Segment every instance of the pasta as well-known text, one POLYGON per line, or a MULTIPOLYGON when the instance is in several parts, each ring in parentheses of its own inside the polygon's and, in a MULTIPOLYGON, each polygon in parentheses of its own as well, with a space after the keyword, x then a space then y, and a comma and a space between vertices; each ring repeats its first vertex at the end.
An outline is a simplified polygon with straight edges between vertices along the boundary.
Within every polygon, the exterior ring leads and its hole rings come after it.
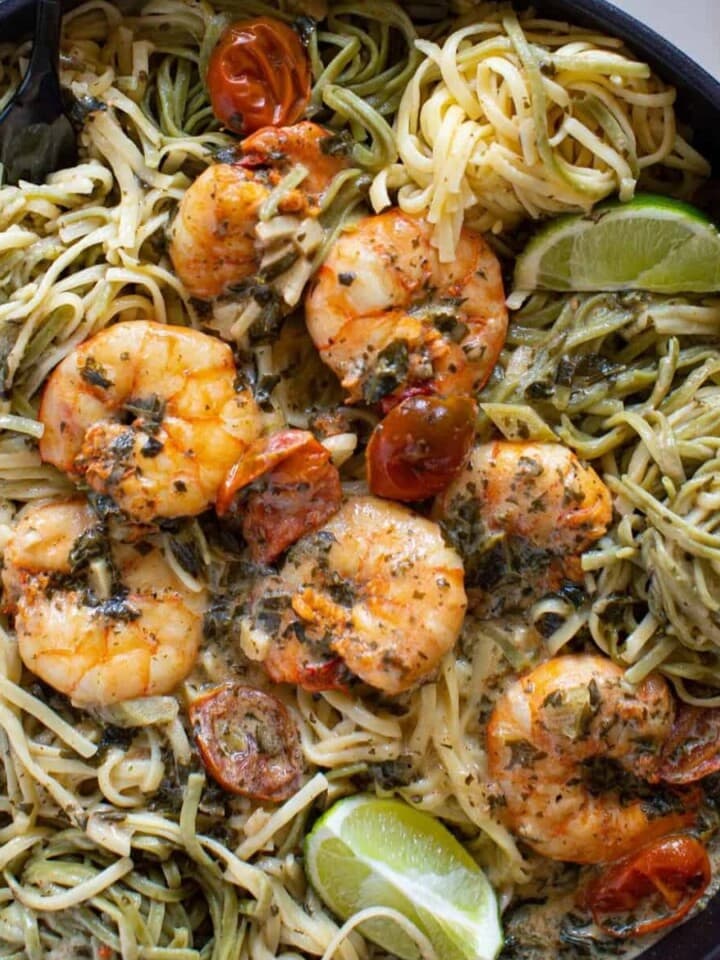
POLYGON ((676 93, 652 75, 647 65, 631 59, 618 41, 563 24, 544 21, 485 4, 475 8, 443 44, 419 39, 417 46, 427 57, 406 88, 394 123, 401 162, 387 166, 376 178, 370 195, 376 211, 390 205, 389 188, 396 190, 398 203, 406 212, 426 214, 435 227, 435 241, 444 262, 452 260, 464 221, 479 230, 500 232, 525 218, 587 209, 613 192, 628 201, 648 168, 659 165, 681 173, 680 192, 692 190, 694 182, 710 173, 707 164, 676 131, 673 106, 676 93))
MULTIPOLYGON (((611 536, 583 558, 592 592, 599 595, 587 624, 598 644, 619 663, 633 666, 628 675, 638 680, 654 669, 666 670, 681 697, 700 703, 683 682, 690 679, 715 687, 715 632, 712 626, 713 538, 714 415, 716 400, 715 374, 717 358, 707 339, 720 321, 720 304, 712 299, 692 304, 671 298, 630 295, 594 295, 563 304, 538 298, 520 311, 509 341, 523 350, 527 366, 486 390, 488 401, 523 404, 530 397, 560 438, 590 460, 600 459, 622 519, 611 536), (606 615, 611 596, 617 600, 629 590, 649 605, 638 622, 628 606, 612 627, 606 615), (697 607, 677 604, 679 594, 698 590, 705 594, 705 603, 697 607), (652 569, 650 596, 644 586, 652 569)), ((708 705, 717 705, 717 695, 709 688, 708 705)), ((574 617, 575 630, 586 626, 574 617)), ((555 651, 560 638, 548 640, 555 651)), ((565 643, 573 634, 563 633, 565 643)))
MULTIPOLYGON (((583 558, 583 584, 549 591, 526 608, 489 617, 479 601, 431 681, 392 698, 369 687, 314 691, 271 683, 257 661, 262 638, 249 622, 258 569, 213 512, 168 521, 159 534, 163 558, 188 591, 213 594, 196 668, 177 692, 83 710, 27 672, 7 616, 0 630, 0 956, 9 960, 73 957, 132 960, 380 960, 388 955, 357 933, 366 913, 341 925, 308 885, 301 863, 303 838, 318 811, 352 792, 394 795, 450 824, 487 872, 527 960, 546 956, 561 935, 579 957, 608 946, 590 923, 574 922, 570 895, 578 870, 534 855, 501 821, 488 772, 485 725, 505 684, 547 656, 599 647, 637 683, 659 670, 686 703, 720 707, 718 476, 720 436, 720 300, 634 294, 563 296, 536 294, 514 315, 500 360, 479 395, 479 438, 559 440, 596 467, 615 496, 616 522, 583 558), (224 792, 203 771, 185 710, 199 691, 230 679, 274 693, 296 721, 305 768, 301 787, 278 805, 224 792), (520 929, 538 897, 552 900, 550 932, 536 949, 520 929), (681 600, 685 590, 702 600, 691 608, 681 600)), ((62 75, 82 122, 81 163, 38 184, 0 187, 0 549, 9 542, 21 506, 70 496, 74 483, 39 456, 39 398, 49 375, 78 345, 117 321, 150 321, 219 331, 234 343, 241 378, 252 384, 266 427, 318 428, 324 417, 339 417, 343 426, 324 440, 350 497, 363 489, 362 449, 379 416, 374 407, 350 407, 295 315, 253 340, 252 296, 236 290, 209 306, 188 294, 167 255, 167 234, 188 187, 211 162, 231 157, 235 139, 218 127, 203 82, 210 52, 229 21, 267 15, 290 23, 310 11, 320 23, 303 22, 314 83, 305 117, 325 125, 348 164, 333 180, 317 211, 322 234, 309 251, 301 289, 345 227, 395 201, 406 213, 426 213, 441 260, 452 261, 463 224, 494 233, 501 252, 515 243, 509 232, 521 219, 587 208, 614 191, 628 199, 639 184, 688 197, 709 166, 677 131, 673 93, 614 40, 488 3, 469 8, 458 21, 415 22, 399 5, 381 0, 310 5, 256 0, 151 0, 129 16, 108 0, 88 0, 64 17, 62 75)), ((308 177, 297 165, 265 198, 258 221, 285 252, 281 202, 308 177)), ((0 109, 18 85, 29 47, 0 44, 0 109)), ((378 908, 404 926, 423 957, 441 960, 423 933, 395 910, 378 908)))

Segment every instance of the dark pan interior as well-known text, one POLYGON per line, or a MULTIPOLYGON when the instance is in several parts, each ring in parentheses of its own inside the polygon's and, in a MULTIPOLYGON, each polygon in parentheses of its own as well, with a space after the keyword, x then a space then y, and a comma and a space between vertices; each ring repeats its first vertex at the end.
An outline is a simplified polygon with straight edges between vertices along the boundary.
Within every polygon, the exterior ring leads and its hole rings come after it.
MULTIPOLYGON (((594 27, 623 38, 636 53, 644 58, 668 81, 677 87, 681 119, 694 130, 693 143, 712 161, 715 175, 720 177, 720 83, 668 41, 629 15, 604 0, 535 0, 533 6, 544 14, 594 27)), ((642 960, 720 960, 720 893, 699 916, 672 931, 657 944, 642 955, 642 960)), ((4 37, 19 36, 32 27, 32 0, 0 0, 0 23, 4 37)), ((426 9, 432 5, 444 6, 443 0, 425 0, 422 6, 426 9)), ((519 6, 529 5, 520 1, 519 6)))

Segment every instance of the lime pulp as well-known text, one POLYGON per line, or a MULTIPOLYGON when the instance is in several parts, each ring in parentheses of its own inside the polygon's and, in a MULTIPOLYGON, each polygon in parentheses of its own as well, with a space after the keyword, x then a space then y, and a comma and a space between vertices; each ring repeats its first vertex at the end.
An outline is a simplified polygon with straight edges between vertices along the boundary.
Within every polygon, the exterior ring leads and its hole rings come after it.
POLYGON ((666 294, 711 292, 720 290, 720 232, 698 209, 667 198, 644 194, 627 203, 611 202, 599 206, 591 214, 558 218, 538 231, 516 262, 513 299, 537 289, 564 291, 589 291, 642 290, 666 294))
MULTIPOLYGON (((340 800, 318 820, 305 843, 306 871, 311 884, 328 907, 344 921, 366 908, 385 907, 398 911, 430 940, 437 956, 443 960, 493 960, 503 944, 497 902, 491 886, 471 856, 438 820, 401 802, 361 795, 340 800)), ((422 956, 416 942, 402 926, 385 915, 366 919, 357 929, 366 937, 403 960, 418 960, 422 956)))

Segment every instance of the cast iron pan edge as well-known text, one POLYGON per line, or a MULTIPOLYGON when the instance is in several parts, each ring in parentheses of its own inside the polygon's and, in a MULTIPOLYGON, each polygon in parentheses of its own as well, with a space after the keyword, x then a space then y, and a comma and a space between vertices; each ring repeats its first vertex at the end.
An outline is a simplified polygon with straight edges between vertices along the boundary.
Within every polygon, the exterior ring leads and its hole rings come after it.
MULTIPOLYGON (((606 0, 536 0, 532 5, 544 14, 599 29, 624 39, 634 52, 645 59, 669 82, 677 86, 681 118, 692 127, 694 134, 693 143, 711 160, 716 176, 720 175, 720 83, 670 42, 606 0)), ((642 960, 720 960, 720 894, 701 914, 671 932, 642 955, 642 960)), ((32 0, 0 0, 0 26, 4 37, 18 35, 32 27, 32 0)), ((528 6, 527 0, 520 0, 518 6, 528 6)))

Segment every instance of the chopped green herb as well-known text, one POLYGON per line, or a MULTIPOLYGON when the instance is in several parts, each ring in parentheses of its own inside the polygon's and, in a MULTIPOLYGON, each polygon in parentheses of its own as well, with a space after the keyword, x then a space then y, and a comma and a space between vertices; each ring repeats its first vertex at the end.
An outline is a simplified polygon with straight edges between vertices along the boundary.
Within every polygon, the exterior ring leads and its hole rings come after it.
POLYGON ((511 758, 507 769, 511 769, 518 766, 528 768, 538 761, 547 757, 548 754, 538 749, 527 740, 517 740, 509 743, 511 758))
POLYGON ((409 352, 407 343, 403 341, 394 341, 379 353, 373 369, 363 384, 363 394, 365 401, 369 404, 376 403, 395 390, 406 379, 409 367, 409 352))
POLYGON ((149 437, 139 452, 146 458, 153 458, 159 455, 159 454, 164 448, 164 444, 156 439, 155 437, 149 437))
POLYGON ((123 410, 125 414, 131 418, 130 422, 139 421, 142 429, 153 435, 158 432, 165 416, 166 408, 166 402, 157 395, 153 394, 147 397, 130 399, 124 405, 123 410))
POLYGON ((80 371, 81 378, 91 385, 106 390, 113 386, 113 381, 108 378, 104 367, 95 360, 92 356, 88 356, 80 371))

